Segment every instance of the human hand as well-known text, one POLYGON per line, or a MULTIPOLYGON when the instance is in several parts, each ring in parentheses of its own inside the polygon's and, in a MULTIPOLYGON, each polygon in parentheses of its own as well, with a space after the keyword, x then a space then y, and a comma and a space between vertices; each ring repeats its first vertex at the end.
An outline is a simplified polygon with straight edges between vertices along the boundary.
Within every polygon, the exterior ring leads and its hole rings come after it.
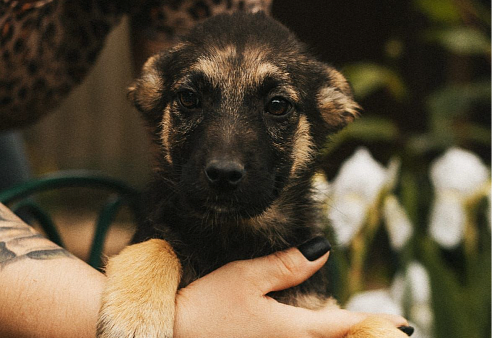
MULTIPOLYGON (((187 286, 179 291, 176 300, 176 314, 174 336, 178 338, 198 337, 203 338, 231 337, 240 338, 266 337, 299 338, 309 337, 336 338, 344 337, 351 327, 364 321, 370 317, 368 314, 351 312, 333 307, 329 307, 315 311, 282 304, 267 296, 269 292, 282 290, 299 284, 310 277, 326 263, 329 252, 314 261, 308 261, 298 249, 293 248, 288 250, 252 260, 232 262, 187 286)), ((404 318, 397 316, 377 315, 381 318, 397 327, 409 325, 404 318)))

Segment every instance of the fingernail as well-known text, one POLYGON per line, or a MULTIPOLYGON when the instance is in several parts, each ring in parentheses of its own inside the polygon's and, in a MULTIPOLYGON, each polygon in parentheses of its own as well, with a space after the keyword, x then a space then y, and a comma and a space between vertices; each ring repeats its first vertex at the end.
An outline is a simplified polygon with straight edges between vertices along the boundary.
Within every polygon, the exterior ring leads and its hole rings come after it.
POLYGON ((399 329, 403 332, 409 336, 411 336, 414 332, 414 328, 411 326, 401 326, 397 328, 399 329))
POLYGON ((298 248, 303 255, 310 261, 314 261, 316 260, 331 250, 331 245, 326 238, 322 236, 318 236, 298 246, 298 248))

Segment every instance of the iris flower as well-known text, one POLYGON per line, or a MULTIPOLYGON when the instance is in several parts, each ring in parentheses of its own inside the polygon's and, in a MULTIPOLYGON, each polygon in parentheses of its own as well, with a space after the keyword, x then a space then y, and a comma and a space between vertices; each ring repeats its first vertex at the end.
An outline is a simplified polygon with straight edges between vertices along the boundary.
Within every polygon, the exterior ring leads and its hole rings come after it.
POLYGON ((480 199, 490 193, 490 176, 488 168, 485 166, 478 156, 468 151, 457 148, 451 148, 441 157, 436 160, 431 166, 430 174, 432 183, 435 189, 435 198, 432 209, 430 219, 430 234, 435 241, 445 248, 451 249, 459 245, 462 241, 466 232, 467 214, 467 207, 480 199))
POLYGON ((390 193, 396 181, 399 165, 398 161, 391 161, 390 165, 386 168, 376 161, 366 148, 359 148, 342 166, 338 175, 330 186, 330 193, 328 213, 328 217, 337 236, 338 244, 348 246, 352 240, 361 230, 373 213, 383 206, 383 211, 391 244, 396 249, 401 248, 412 234, 412 227, 405 212, 396 198, 390 193))

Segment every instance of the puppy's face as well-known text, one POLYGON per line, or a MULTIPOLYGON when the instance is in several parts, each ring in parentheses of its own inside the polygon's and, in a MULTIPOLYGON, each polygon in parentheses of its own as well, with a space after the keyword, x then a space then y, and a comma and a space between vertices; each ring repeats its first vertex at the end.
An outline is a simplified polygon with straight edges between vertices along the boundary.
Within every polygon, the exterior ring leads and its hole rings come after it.
POLYGON ((311 58, 305 53, 302 45, 281 25, 262 14, 237 14, 212 18, 196 28, 178 45, 171 50, 153 57, 144 66, 143 75, 130 90, 129 96, 148 122, 160 149, 161 165, 178 194, 181 208, 204 216, 211 213, 234 217, 250 217, 260 214, 278 198, 287 186, 296 180, 305 179, 312 173, 317 151, 328 135, 344 126, 357 115, 358 106, 352 99, 350 89, 342 75, 333 69, 311 58))

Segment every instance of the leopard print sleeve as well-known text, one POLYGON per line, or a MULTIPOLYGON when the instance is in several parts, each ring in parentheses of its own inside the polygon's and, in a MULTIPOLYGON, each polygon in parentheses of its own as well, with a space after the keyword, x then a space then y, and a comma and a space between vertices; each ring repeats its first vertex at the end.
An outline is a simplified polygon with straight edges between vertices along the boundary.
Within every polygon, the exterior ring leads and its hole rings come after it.
POLYGON ((33 122, 56 106, 76 84, 80 83, 94 62, 110 29, 119 21, 121 14, 114 7, 97 5, 97 1, 66 1, 48 0, 32 2, 0 0, 0 130, 23 126, 33 122))
POLYGON ((261 10, 269 12, 271 0, 142 0, 138 1, 126 0, 52 0, 22 1, 0 0, 0 130, 22 127, 34 122, 54 108, 75 86, 81 82, 95 61, 109 32, 120 20, 123 14, 130 14, 134 36, 134 51, 137 68, 152 53, 173 43, 177 36, 187 32, 196 22, 218 13, 237 10, 256 11, 261 10))

